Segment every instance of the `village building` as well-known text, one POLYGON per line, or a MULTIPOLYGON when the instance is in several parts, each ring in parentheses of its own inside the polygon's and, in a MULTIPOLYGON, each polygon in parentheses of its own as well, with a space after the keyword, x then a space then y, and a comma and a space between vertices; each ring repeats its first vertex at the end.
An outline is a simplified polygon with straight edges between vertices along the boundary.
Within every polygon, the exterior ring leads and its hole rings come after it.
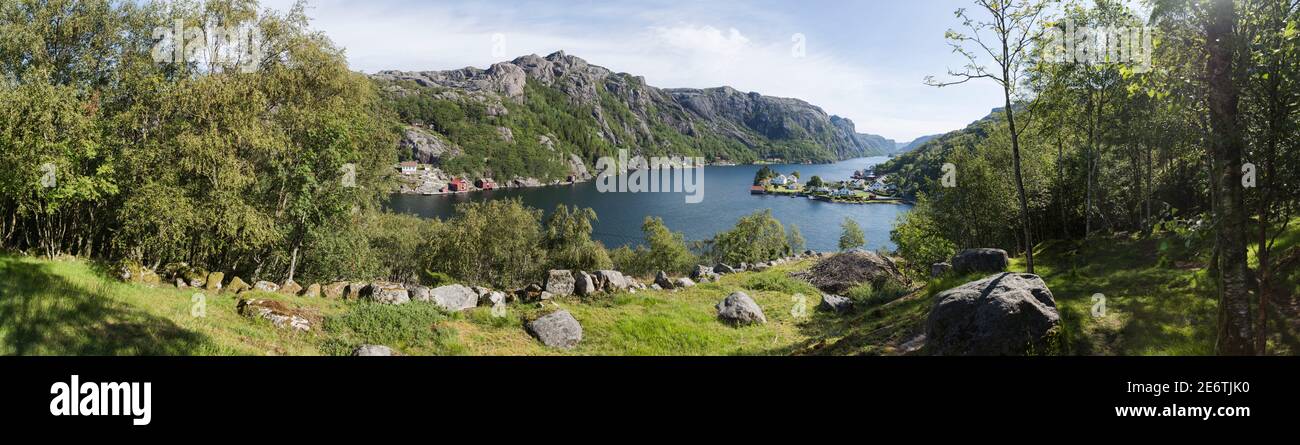
POLYGON ((419 165, 416 161, 407 161, 399 164, 399 169, 402 174, 413 174, 417 172, 419 165))

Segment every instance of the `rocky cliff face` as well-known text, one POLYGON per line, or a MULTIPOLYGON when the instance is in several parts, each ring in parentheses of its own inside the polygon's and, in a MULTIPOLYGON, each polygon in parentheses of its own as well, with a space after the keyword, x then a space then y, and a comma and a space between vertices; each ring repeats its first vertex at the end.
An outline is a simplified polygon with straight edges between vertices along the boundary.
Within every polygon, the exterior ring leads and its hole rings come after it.
MULTIPOLYGON (((852 121, 828 114, 820 108, 800 100, 742 92, 729 87, 702 89, 662 89, 649 86, 642 77, 611 71, 559 51, 545 57, 529 55, 481 69, 472 67, 448 71, 384 71, 372 76, 392 97, 424 96, 431 100, 473 105, 484 110, 484 116, 474 116, 483 123, 514 128, 514 132, 529 131, 518 124, 525 118, 510 113, 530 113, 540 118, 528 119, 530 125, 540 124, 539 134, 556 135, 547 150, 574 153, 587 162, 614 149, 627 149, 636 154, 703 156, 711 161, 750 162, 775 157, 792 162, 828 162, 855 157, 888 154, 894 143, 878 136, 857 133, 852 121), (548 108, 565 108, 558 120, 548 108), (563 104, 552 103, 556 97, 563 97, 563 104), (576 125, 590 128, 557 128, 576 125), (542 108, 536 101, 549 100, 542 108), (596 135, 596 141, 588 140, 587 135, 596 135)), ((475 145, 457 139, 456 132, 448 130, 447 146, 462 148, 471 155, 475 145)), ((554 158, 564 168, 570 159, 562 153, 554 158)), ((417 157, 428 158, 427 149, 417 157)))

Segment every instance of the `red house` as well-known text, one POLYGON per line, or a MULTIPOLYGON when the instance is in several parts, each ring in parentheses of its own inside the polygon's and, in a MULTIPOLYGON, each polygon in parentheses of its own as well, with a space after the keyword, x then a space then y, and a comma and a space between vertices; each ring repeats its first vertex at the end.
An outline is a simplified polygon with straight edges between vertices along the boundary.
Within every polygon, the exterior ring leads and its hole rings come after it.
POLYGON ((493 190, 497 187, 494 181, 490 179, 481 178, 475 182, 475 186, 483 190, 493 190))
POLYGON ((461 192, 468 191, 470 185, 462 178, 454 178, 449 182, 448 187, 451 192, 461 192))

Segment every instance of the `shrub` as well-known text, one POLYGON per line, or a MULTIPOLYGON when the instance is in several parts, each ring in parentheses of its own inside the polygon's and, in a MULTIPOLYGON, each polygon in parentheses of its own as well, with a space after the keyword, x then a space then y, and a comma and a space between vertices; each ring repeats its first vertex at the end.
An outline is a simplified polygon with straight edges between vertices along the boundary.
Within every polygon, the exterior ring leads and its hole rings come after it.
POLYGON ((716 259, 729 264, 754 263, 766 261, 782 257, 788 254, 791 250, 785 229, 777 219, 773 217, 771 209, 767 209, 741 218, 733 229, 717 235, 713 244, 713 255, 716 259))

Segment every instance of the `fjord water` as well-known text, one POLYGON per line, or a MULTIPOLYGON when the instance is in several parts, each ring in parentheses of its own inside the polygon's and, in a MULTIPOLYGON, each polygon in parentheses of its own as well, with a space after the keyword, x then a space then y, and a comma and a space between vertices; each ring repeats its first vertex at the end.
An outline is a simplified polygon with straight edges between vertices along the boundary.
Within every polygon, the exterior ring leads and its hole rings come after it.
MULTIPOLYGON (((391 210, 423 217, 444 219, 454 215, 454 205, 462 202, 519 197, 525 205, 550 212, 559 204, 595 209, 600 220, 594 224, 593 237, 611 248, 626 245, 636 245, 642 242, 641 224, 647 216, 660 216, 671 230, 684 233, 688 241, 707 239, 734 226, 741 217, 763 209, 770 209, 784 225, 797 224, 805 238, 808 248, 819 251, 837 251, 841 222, 847 217, 855 220, 864 230, 868 249, 894 249, 888 235, 896 218, 911 207, 904 205, 878 204, 858 205, 829 203, 800 198, 751 195, 749 191, 754 176, 760 166, 705 167, 703 178, 703 201, 697 204, 688 204, 684 193, 599 193, 594 182, 548 187, 487 191, 438 196, 394 195, 389 204, 391 210)), ((798 171, 804 180, 816 175, 828 181, 848 179, 855 170, 867 168, 887 161, 886 157, 870 157, 820 165, 775 165, 771 167, 783 175, 798 171)))

